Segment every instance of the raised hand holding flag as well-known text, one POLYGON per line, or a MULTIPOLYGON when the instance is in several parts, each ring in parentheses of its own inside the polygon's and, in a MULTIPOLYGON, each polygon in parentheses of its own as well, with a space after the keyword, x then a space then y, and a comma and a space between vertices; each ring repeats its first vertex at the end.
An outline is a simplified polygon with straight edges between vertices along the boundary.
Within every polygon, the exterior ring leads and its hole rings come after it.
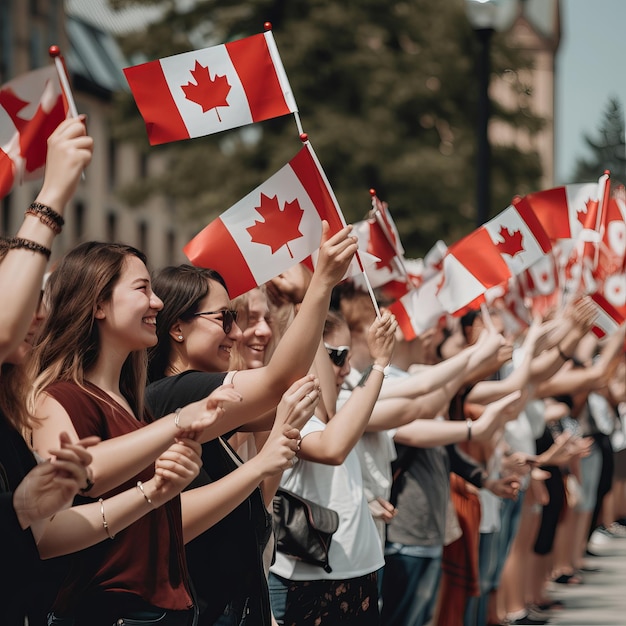
POLYGON ((311 152, 310 146, 307 142, 293 159, 261 185, 223 213, 206 227, 184 247, 184 252, 194 265, 216 269, 225 278, 231 297, 235 297, 268 280, 306 258, 318 248, 322 231, 322 219, 329 223, 331 235, 344 228, 345 221, 333 201, 311 152))
POLYGON ((36 180, 42 178, 47 152, 47 139, 61 122, 66 118, 67 106, 55 67, 46 67, 19 76, 0 87, 0 198, 6 196, 15 185, 27 180, 36 180))

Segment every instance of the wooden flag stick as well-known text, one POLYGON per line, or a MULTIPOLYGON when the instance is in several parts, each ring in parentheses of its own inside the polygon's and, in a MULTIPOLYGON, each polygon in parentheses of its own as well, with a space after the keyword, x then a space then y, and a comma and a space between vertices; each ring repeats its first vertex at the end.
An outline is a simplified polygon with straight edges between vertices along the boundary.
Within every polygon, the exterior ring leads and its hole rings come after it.
MULTIPOLYGON (((308 139, 307 135, 304 133, 299 137, 303 143, 307 144, 312 158, 325 185, 328 193, 334 205, 336 211, 343 225, 347 225, 338 201, 314 150, 308 139)), ((381 314, 370 282, 364 270, 363 264, 357 250, 355 258, 364 277, 377 317, 380 318, 381 314)))

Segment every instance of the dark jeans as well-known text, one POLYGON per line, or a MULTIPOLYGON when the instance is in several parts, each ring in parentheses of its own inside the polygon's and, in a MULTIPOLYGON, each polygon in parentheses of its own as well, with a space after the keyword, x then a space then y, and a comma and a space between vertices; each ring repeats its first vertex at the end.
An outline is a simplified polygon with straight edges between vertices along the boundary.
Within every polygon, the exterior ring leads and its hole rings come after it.
POLYGON ((382 622, 385 626, 420 626, 428 621, 433 614, 441 575, 441 557, 425 557, 411 556, 397 553, 386 555, 385 572, 383 582, 383 595, 382 622))

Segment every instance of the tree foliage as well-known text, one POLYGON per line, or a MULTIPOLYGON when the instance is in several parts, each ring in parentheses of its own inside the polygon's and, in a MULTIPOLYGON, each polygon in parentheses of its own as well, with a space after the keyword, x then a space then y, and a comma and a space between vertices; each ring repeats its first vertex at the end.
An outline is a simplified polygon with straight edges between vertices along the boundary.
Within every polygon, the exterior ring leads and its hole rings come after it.
POLYGON ((613 96, 608 101, 601 121, 598 127, 596 138, 585 133, 585 141, 590 154, 588 158, 583 157, 577 158, 574 181, 579 182, 586 182, 595 180, 606 170, 610 170, 612 181, 626 182, 626 146, 624 112, 620 100, 613 96))
MULTIPOLYGON (((180 13, 172 0, 162 21, 122 42, 131 59, 153 59, 262 32, 264 21, 271 22, 277 44, 299 108, 302 125, 318 155, 348 221, 360 220, 370 207, 369 188, 375 188, 380 198, 388 202, 409 256, 422 255, 438 238, 451 243, 475 227, 475 172, 477 86, 474 72, 479 43, 465 16, 462 0, 434 3, 430 0, 369 0, 330 2, 323 0, 198 0, 191 9, 180 13)), ((154 191, 165 193, 174 200, 178 210, 201 225, 226 209, 290 160, 301 146, 294 120, 289 116, 244 129, 149 149, 167 154, 171 165, 158 179, 139 181, 126 193, 137 198, 154 191)), ((494 214, 504 209, 515 194, 536 190, 541 171, 537 154, 523 154, 507 145, 492 147, 492 205, 494 214)), ((129 95, 119 97, 116 127, 118 137, 133 138, 147 149, 146 134, 129 95)), ((493 74, 529 67, 521 53, 507 46, 506 35, 495 36, 492 50, 493 74)), ((541 126, 541 121, 522 109, 506 110, 494 104, 492 115, 532 134, 541 126)), ((529 88, 518 79, 510 85, 522 96, 529 88)), ((109 0, 120 6, 131 0, 109 0)))

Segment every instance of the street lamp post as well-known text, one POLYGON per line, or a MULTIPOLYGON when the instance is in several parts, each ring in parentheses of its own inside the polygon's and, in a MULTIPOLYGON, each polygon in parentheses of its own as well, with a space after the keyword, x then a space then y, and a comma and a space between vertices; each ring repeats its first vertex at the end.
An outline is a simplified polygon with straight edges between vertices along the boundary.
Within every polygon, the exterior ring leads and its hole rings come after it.
POLYGON ((517 14, 517 0, 466 0, 466 13, 469 21, 476 33, 480 46, 477 64, 478 100, 477 124, 476 193, 476 222, 478 227, 488 220, 490 213, 491 176, 491 147, 488 131, 491 106, 489 91, 491 68, 491 41, 493 33, 497 30, 505 30, 511 26, 517 14))

